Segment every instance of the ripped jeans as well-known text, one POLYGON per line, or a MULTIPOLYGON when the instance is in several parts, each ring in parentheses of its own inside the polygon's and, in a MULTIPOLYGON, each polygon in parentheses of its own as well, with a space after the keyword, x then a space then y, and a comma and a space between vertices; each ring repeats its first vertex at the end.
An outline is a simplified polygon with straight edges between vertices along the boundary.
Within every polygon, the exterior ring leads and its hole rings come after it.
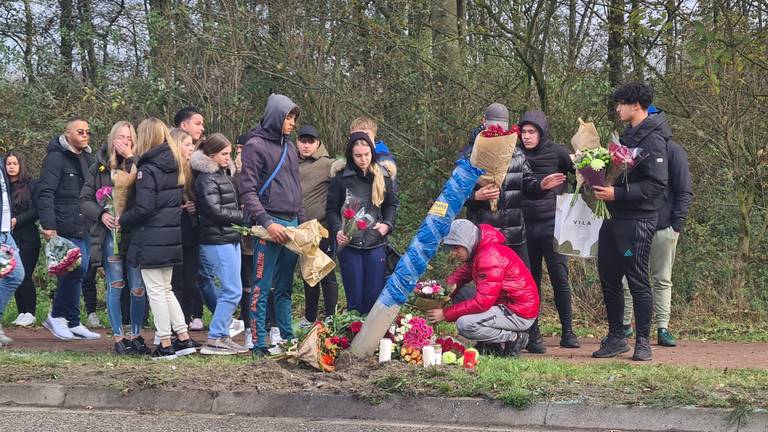
POLYGON ((128 284, 131 291, 130 302, 130 311, 131 333, 132 337, 139 336, 146 309, 145 288, 139 268, 124 262, 124 257, 120 255, 113 255, 113 235, 112 231, 107 231, 104 241, 101 247, 102 255, 102 262, 106 278, 107 292, 107 311, 113 335, 119 337, 124 335, 122 325, 121 293, 125 285, 124 277, 127 273, 128 284))

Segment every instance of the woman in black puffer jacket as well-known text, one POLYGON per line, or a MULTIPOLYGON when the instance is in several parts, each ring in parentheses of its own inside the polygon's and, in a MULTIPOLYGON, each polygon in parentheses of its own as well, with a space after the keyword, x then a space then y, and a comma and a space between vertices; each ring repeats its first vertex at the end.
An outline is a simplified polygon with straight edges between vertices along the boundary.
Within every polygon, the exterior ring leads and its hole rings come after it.
POLYGON ((232 145, 223 135, 216 133, 205 139, 191 156, 190 165, 196 176, 194 184, 195 198, 200 219, 200 254, 201 274, 206 275, 201 282, 213 286, 215 278, 219 280, 221 287, 217 290, 217 301, 208 336, 208 344, 201 350, 201 354, 228 355, 249 352, 247 348, 233 342, 228 334, 233 315, 241 299, 242 291, 240 276, 241 267, 240 234, 232 228, 232 224, 243 224, 243 215, 238 202, 237 192, 227 170, 234 172, 234 166, 231 160, 232 145))
POLYGON ((346 150, 346 161, 338 161, 332 165, 332 171, 339 170, 333 177, 329 186, 326 209, 326 219, 331 235, 335 235, 340 249, 338 255, 349 310, 356 310, 362 314, 367 314, 377 299, 384 286, 386 254, 385 250, 386 238, 393 230, 399 202, 392 188, 391 176, 397 175, 378 164, 374 145, 368 135, 362 132, 354 132, 350 137, 346 150), (347 194, 359 200, 366 214, 371 216, 373 223, 366 229, 358 231, 349 238, 342 231, 345 222, 342 218, 342 212, 347 194))
POLYGON ((143 121, 138 128, 136 153, 138 157, 135 193, 135 204, 121 215, 119 222, 121 226, 130 227, 132 234, 127 260, 140 268, 160 342, 152 354, 154 358, 174 358, 179 355, 193 354, 196 350, 195 343, 189 337, 183 313, 179 304, 171 289, 173 266, 182 263, 181 229, 180 222, 184 176, 179 148, 173 141, 165 124, 156 118, 150 118, 143 121), (171 330, 176 332, 178 338, 171 343, 171 330))

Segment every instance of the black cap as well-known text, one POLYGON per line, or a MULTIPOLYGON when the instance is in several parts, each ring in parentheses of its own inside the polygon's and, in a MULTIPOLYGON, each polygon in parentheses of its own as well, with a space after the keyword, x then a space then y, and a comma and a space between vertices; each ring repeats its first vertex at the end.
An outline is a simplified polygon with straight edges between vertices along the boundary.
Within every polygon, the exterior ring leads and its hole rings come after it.
POLYGON ((310 136, 314 138, 319 138, 319 134, 317 130, 314 126, 310 125, 304 125, 299 129, 298 133, 298 137, 306 136, 310 136))

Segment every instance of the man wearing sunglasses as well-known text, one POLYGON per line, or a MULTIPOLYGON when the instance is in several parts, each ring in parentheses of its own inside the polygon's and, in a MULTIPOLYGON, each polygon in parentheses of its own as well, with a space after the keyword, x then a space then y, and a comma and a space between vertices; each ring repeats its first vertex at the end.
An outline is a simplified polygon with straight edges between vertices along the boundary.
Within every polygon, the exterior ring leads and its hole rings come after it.
POLYGON ((64 134, 53 138, 47 148, 47 154, 43 161, 38 188, 37 202, 42 230, 46 241, 59 235, 73 242, 81 251, 82 257, 81 266, 69 273, 58 277, 57 289, 50 312, 43 324, 54 336, 62 340, 83 339, 98 339, 100 335, 91 331, 80 323, 80 300, 83 278, 88 266, 90 257, 89 236, 90 223, 80 210, 79 199, 85 176, 92 161, 91 149, 89 143, 91 132, 87 121, 78 117, 73 117, 67 121, 64 134))

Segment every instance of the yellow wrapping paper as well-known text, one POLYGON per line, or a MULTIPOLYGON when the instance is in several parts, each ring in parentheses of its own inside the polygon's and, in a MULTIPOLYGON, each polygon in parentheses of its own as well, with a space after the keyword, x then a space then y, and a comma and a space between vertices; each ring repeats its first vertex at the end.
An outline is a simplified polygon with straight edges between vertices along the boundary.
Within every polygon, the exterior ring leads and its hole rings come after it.
POLYGON ((284 355, 288 360, 294 363, 303 362, 323 372, 333 372, 335 369, 334 365, 329 363, 335 360, 322 352, 322 346, 326 337, 328 337, 328 329, 321 323, 315 323, 313 327, 304 339, 300 343, 289 348, 284 355))
MULTIPOLYGON (((335 268, 335 264, 332 259, 319 249, 319 245, 321 238, 327 238, 330 234, 315 218, 296 227, 285 227, 285 231, 290 240, 283 245, 293 252, 299 255, 299 264, 303 278, 311 287, 315 287, 319 282, 335 268)), ((251 234, 256 237, 273 242, 267 230, 261 226, 253 226, 251 229, 251 234)))
MULTIPOLYGON (((482 169, 487 172, 478 179, 478 185, 485 186, 492 183, 497 185, 501 189, 511 160, 514 153, 517 139, 517 134, 513 134, 496 137, 483 137, 482 133, 477 135, 470 158, 470 163, 474 166, 482 169)), ((498 205, 498 199, 488 202, 492 211, 496 212, 498 205)))
POLYGON ((133 187, 136 179, 137 171, 134 164, 130 173, 122 170, 112 170, 111 174, 112 178, 113 188, 112 194, 116 217, 119 217, 123 212, 130 196, 133 192, 133 187))

